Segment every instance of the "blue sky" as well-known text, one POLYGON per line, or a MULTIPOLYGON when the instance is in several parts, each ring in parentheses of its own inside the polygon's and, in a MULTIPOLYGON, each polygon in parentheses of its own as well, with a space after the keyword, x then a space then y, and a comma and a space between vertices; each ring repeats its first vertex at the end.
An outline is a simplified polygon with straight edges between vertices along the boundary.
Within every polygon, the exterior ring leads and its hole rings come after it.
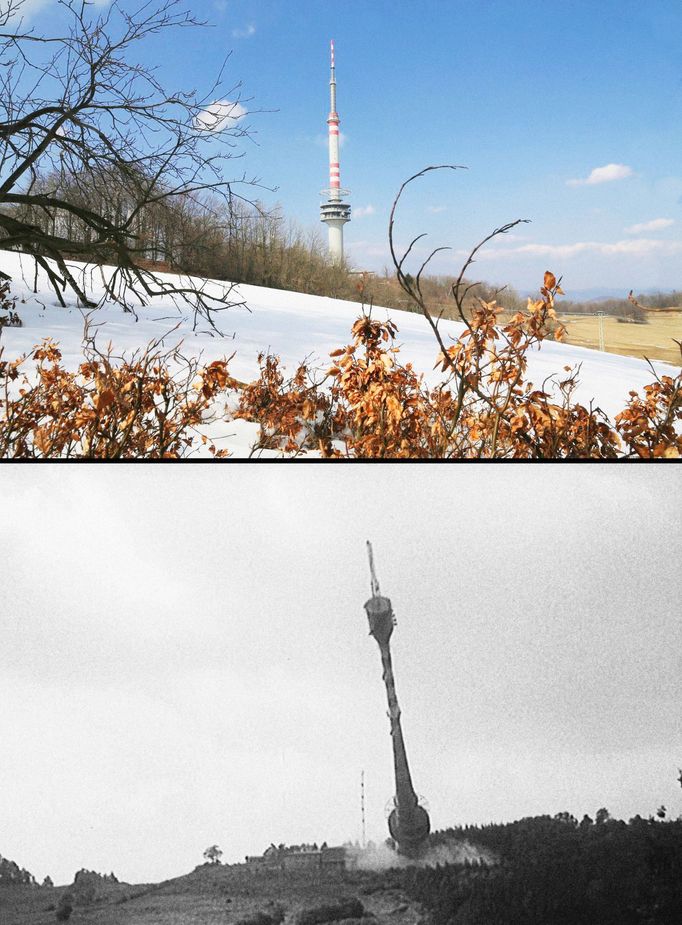
MULTIPOLYGON (((231 51, 226 81, 242 81, 255 143, 247 142, 235 175, 243 169, 277 191, 260 193, 266 203, 280 202, 288 216, 307 228, 318 228, 319 190, 327 185, 326 122, 328 107, 328 42, 335 38, 342 134, 341 171, 343 185, 350 188, 355 217, 346 230, 347 251, 356 267, 380 269, 387 261, 386 231, 391 200, 404 179, 431 163, 466 164, 468 171, 431 176, 407 196, 399 219, 399 241, 427 230, 430 245, 452 245, 454 252, 433 265, 438 272, 452 272, 473 245, 495 227, 520 217, 533 221, 490 248, 477 266, 479 277, 525 289, 536 287, 547 267, 564 277, 566 292, 603 287, 620 290, 682 287, 682 49, 682 5, 671 0, 572 2, 426 0, 398 3, 385 0, 203 0, 192 3, 192 10, 211 24, 209 30, 179 33, 169 42, 148 46, 149 63, 159 63, 166 83, 206 88, 225 54, 231 51)), ((43 0, 40 19, 48 13, 50 2, 43 0)))

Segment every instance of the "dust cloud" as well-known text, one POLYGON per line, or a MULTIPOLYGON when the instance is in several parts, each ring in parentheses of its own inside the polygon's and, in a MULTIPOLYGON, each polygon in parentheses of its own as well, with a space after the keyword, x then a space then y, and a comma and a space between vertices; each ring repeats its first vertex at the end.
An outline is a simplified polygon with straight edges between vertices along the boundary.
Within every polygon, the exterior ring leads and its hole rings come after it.
POLYGON ((347 847, 347 854, 350 865, 360 870, 378 871, 412 866, 419 867, 434 867, 439 864, 463 864, 467 861, 471 864, 490 866, 497 863, 495 856, 487 850, 478 848, 469 842, 452 839, 445 843, 430 847, 424 855, 416 859, 405 857, 385 844, 363 848, 355 847, 347 847))

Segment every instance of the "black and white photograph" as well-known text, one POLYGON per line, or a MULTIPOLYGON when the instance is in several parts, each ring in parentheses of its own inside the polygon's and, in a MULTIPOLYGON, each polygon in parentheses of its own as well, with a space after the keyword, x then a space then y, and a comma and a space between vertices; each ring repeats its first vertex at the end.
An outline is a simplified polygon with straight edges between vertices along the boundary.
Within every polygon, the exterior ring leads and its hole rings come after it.
POLYGON ((55 921, 100 925, 307 925, 340 921, 365 925, 468 925, 472 923, 676 923, 681 905, 682 809, 679 518, 679 469, 581 466, 257 466, 245 463, 228 467, 3 467, 0 492, 5 537, 0 595, 1 810, 0 921, 5 925, 46 925, 55 921))

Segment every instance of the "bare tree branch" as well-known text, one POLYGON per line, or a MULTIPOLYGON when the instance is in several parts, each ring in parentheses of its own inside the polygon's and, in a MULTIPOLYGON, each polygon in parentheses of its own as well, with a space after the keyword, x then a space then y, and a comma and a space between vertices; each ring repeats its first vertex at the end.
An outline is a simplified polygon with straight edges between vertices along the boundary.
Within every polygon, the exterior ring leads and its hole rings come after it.
POLYGON ((250 130, 242 125, 241 85, 223 86, 224 61, 215 82, 204 94, 178 89, 169 91, 158 79, 155 68, 144 63, 141 47, 152 36, 206 25, 176 0, 145 0, 131 13, 115 0, 102 12, 79 0, 59 0, 68 27, 62 36, 40 34, 35 28, 26 30, 21 15, 24 0, 0 0, 0 247, 20 249, 37 259, 62 303, 65 288, 71 289, 84 304, 93 304, 83 286, 78 283, 65 261, 73 259, 116 267, 106 281, 106 296, 126 305, 161 294, 171 294, 188 303, 212 324, 214 312, 231 304, 229 287, 218 294, 192 282, 175 284, 161 278, 152 265, 161 260, 182 271, 171 220, 190 205, 194 221, 200 226, 203 212, 216 197, 231 209, 234 200, 233 183, 259 185, 255 178, 228 176, 234 160, 242 156, 236 145, 250 137, 250 130))

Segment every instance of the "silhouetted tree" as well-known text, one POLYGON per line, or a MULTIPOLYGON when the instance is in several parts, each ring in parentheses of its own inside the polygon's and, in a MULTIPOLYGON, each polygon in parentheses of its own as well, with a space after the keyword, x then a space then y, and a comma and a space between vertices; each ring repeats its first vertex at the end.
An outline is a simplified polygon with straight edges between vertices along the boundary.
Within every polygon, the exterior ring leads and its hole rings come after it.
POLYGON ((209 863, 216 864, 220 864, 220 859, 223 855, 223 851, 216 845, 212 845, 204 851, 203 856, 209 863))

